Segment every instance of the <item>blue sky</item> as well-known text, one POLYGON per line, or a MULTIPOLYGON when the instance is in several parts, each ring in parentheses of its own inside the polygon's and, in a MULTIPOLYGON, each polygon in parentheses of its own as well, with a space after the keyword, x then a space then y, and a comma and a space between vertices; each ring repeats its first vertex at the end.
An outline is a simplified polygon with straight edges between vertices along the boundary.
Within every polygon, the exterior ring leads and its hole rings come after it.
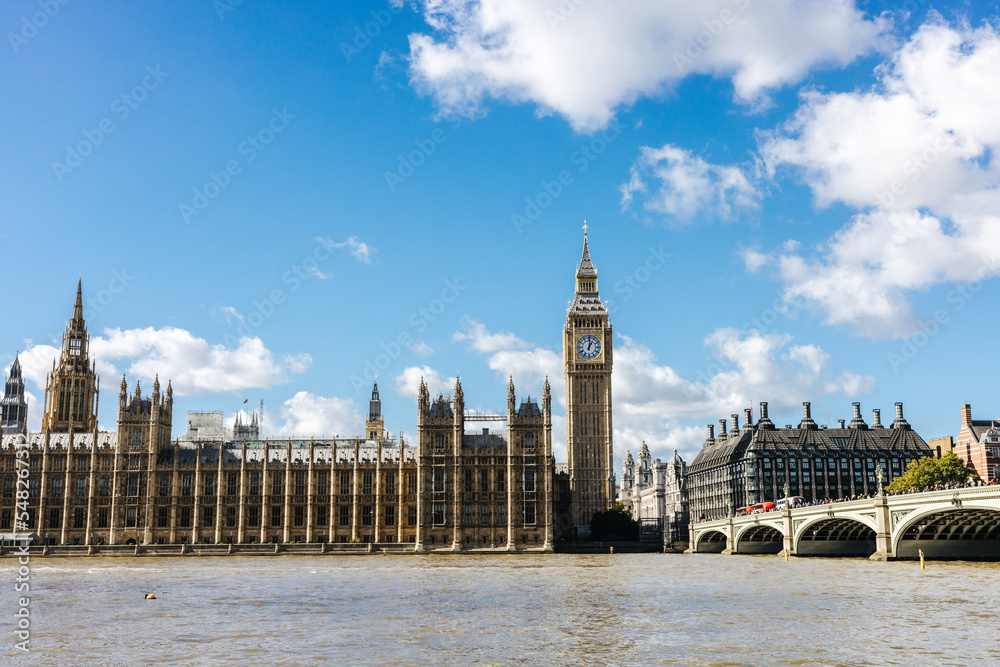
POLYGON ((988 359, 995 348, 1000 265, 996 109, 1000 107, 1000 34, 997 3, 710 0, 702 3, 509 0, 345 3, 212 0, 182 3, 14 1, 0 7, 2 95, 0 106, 0 244, 7 287, 0 341, 0 362, 8 366, 19 349, 32 397, 29 428, 39 428, 44 377, 72 308, 77 276, 82 272, 88 324, 103 386, 100 422, 112 428, 121 373, 148 389, 155 374, 175 387, 174 435, 183 433, 188 410, 236 410, 265 401, 265 436, 360 434, 371 380, 377 369, 387 429, 415 436, 415 390, 421 376, 445 393, 460 373, 470 408, 502 411, 510 373, 521 396, 537 396, 547 373, 556 391, 556 456, 564 461, 561 331, 587 219, 593 256, 615 331, 615 450, 618 461, 644 439, 659 457, 678 449, 690 462, 704 437, 704 425, 766 400, 777 424, 796 423, 808 399, 820 424, 849 417, 853 400, 890 418, 896 400, 925 439, 957 432, 960 404, 970 402, 978 418, 997 416, 996 390, 988 359))

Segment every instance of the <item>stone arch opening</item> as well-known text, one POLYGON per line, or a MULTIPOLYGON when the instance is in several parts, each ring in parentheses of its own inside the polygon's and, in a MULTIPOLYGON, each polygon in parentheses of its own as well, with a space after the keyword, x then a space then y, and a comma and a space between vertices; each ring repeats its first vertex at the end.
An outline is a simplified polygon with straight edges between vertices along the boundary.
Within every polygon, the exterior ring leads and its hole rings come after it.
POLYGON ((927 558, 1000 561, 1000 511, 988 508, 955 508, 935 511, 915 517, 902 526, 894 547, 895 558, 917 559, 921 549, 927 558))
POLYGON ((696 553, 720 553, 726 549, 727 541, 726 535, 719 531, 712 530, 705 533, 701 536, 696 545, 696 553))
POLYGON ((778 554, 784 549, 783 542, 784 537, 781 531, 772 526, 762 525, 755 525, 743 531, 738 537, 734 552, 742 554, 778 554))
POLYGON ((134 546, 137 544, 136 539, 132 538, 130 538, 126 540, 124 544, 128 546, 134 546))
POLYGON ((797 556, 870 556, 876 552, 876 532, 869 526, 857 520, 844 517, 835 517, 823 519, 803 528, 798 540, 795 552, 797 556))

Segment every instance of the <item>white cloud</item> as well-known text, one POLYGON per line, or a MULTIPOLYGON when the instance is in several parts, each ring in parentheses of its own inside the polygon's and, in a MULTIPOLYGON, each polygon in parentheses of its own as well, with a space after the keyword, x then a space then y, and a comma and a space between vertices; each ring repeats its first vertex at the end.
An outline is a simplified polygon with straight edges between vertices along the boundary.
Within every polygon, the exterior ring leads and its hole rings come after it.
MULTIPOLYGON (((96 361, 99 376, 115 378, 125 371, 132 381, 138 379, 149 382, 158 375, 164 385, 169 378, 178 397, 255 388, 267 388, 287 382, 290 374, 302 373, 312 364, 309 354, 288 355, 277 361, 259 338, 242 338, 235 349, 219 344, 211 344, 185 330, 171 327, 159 329, 148 327, 141 329, 106 329, 101 336, 92 337, 90 341, 90 357, 96 361)), ((25 378, 44 390, 46 373, 51 371, 53 360, 58 358, 60 350, 48 345, 34 345, 20 355, 25 378)))
POLYGON ((993 26, 952 28, 938 17, 921 27, 878 72, 879 84, 870 90, 845 93, 807 93, 795 117, 779 130, 764 135, 760 151, 771 176, 790 169, 809 185, 819 207, 841 202, 860 210, 845 226, 808 255, 791 246, 765 257, 755 251, 743 254, 749 271, 772 264, 785 284, 785 298, 822 312, 826 323, 851 326, 857 333, 873 337, 899 337, 913 334, 919 328, 907 298, 911 292, 943 283, 974 281, 1000 273, 1000 167, 994 157, 1000 149, 1000 126, 995 119, 1000 103, 1000 32, 993 26))
MULTIPOLYGON (((615 364, 613 377, 615 457, 621 458, 627 448, 636 451, 644 439, 655 456, 667 457, 677 448, 687 461, 691 461, 704 437, 703 427, 690 425, 692 419, 718 419, 749 406, 752 401, 766 400, 778 411, 824 395, 840 394, 852 397, 874 390, 873 377, 833 371, 828 354, 815 344, 794 345, 790 335, 719 329, 706 337, 705 344, 714 359, 692 381, 681 377, 672 367, 660 364, 651 349, 622 334, 615 339, 615 364)), ((535 392, 548 373, 555 404, 565 407, 565 387, 560 353, 534 346, 507 332, 493 333, 476 320, 469 320, 461 336, 487 358, 487 363, 503 382, 513 374, 519 396, 535 392)), ((565 418, 553 416, 553 447, 564 457, 565 418)), ((420 375, 439 377, 430 367, 407 369, 406 380, 415 398, 420 375)))
MULTIPOLYGON (((351 399, 319 396, 306 391, 300 391, 285 401, 280 411, 281 424, 275 429, 274 435, 288 437, 292 436, 309 437, 331 436, 346 437, 362 435, 364 419, 351 399)), ((271 437, 270 429, 267 437, 271 437)))
POLYGON ((400 396, 416 401, 419 395, 419 386, 422 378, 427 385, 430 395, 433 397, 439 394, 452 394, 457 377, 444 377, 430 366, 420 366, 408 367, 394 379, 397 392, 400 396))
POLYGON ((617 2, 593 0, 583 4, 553 0, 424 0, 418 4, 434 34, 410 34, 411 78, 416 87, 433 95, 442 111, 470 115, 480 112, 487 97, 537 104, 539 114, 561 114, 579 131, 595 130, 607 124, 617 109, 645 96, 657 96, 691 73, 731 78, 737 99, 758 104, 767 91, 801 80, 812 68, 822 65, 843 65, 881 46, 885 22, 867 19, 850 0, 809 1, 781 0, 761 4, 743 0, 707 0, 697 3, 669 2, 617 2))
MULTIPOLYGON (((375 248, 359 240, 356 236, 351 236, 342 242, 337 242, 327 238, 317 236, 316 241, 332 249, 347 249, 353 257, 362 262, 370 264, 373 260, 373 255, 377 252, 375 248)), ((323 278, 330 277, 325 274, 316 274, 323 278)))
POLYGON ((434 349, 424 341, 413 341, 408 346, 417 356, 424 357, 430 356, 434 353, 434 349))
POLYGON ((658 149, 643 146, 640 156, 630 170, 630 181, 621 187, 623 209, 630 207, 636 193, 643 195, 643 209, 668 215, 676 221, 686 222, 700 214, 727 219, 732 218, 737 211, 757 208, 758 192, 741 167, 711 164, 683 149, 668 144, 658 149), (649 192, 649 182, 656 183, 655 192, 649 192))
POLYGON ((484 324, 466 317, 463 321, 464 331, 457 332, 452 336, 453 341, 467 342, 470 348, 477 352, 488 354, 504 350, 526 349, 530 345, 511 333, 502 331, 495 333, 489 332, 484 324))

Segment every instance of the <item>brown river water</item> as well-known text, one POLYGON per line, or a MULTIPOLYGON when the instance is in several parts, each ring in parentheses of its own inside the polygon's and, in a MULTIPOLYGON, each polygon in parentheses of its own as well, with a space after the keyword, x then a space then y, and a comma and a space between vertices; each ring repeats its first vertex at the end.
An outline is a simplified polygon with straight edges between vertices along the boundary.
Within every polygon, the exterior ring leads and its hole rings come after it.
POLYGON ((15 650, 16 561, 0 559, 0 664, 25 665, 597 665, 1000 665, 1000 563, 929 562, 922 572, 917 562, 876 563, 861 559, 783 558, 776 556, 620 554, 611 555, 524 555, 330 556, 32 559, 30 565, 30 653, 15 650))

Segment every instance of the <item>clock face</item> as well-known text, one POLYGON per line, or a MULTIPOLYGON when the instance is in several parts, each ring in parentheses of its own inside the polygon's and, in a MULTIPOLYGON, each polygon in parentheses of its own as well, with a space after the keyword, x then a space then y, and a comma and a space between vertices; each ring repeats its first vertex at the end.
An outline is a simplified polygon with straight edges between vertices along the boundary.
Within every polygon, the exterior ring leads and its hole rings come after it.
POLYGON ((577 352, 580 357, 584 359, 590 360, 594 359, 600 355, 602 347, 601 342, 598 338, 592 335, 587 335, 580 338, 577 343, 577 352))

